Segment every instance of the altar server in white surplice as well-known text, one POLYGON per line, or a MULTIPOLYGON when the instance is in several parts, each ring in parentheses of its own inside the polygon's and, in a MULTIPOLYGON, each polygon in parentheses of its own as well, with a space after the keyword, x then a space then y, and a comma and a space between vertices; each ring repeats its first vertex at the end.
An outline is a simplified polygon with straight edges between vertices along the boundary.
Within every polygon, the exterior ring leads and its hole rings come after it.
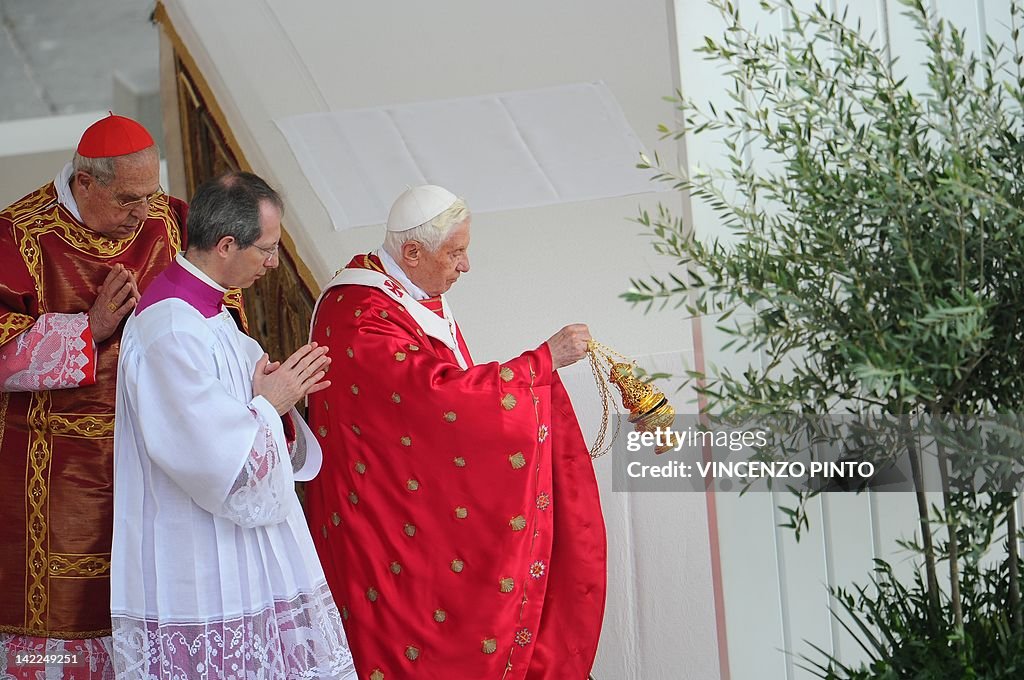
POLYGON ((293 407, 299 399, 326 387, 327 349, 308 344, 282 362, 270 362, 257 342, 239 331, 221 302, 227 287, 246 288, 276 265, 283 207, 280 197, 261 179, 248 173, 231 173, 199 187, 188 215, 188 250, 147 288, 128 322, 121 342, 114 439, 114 523, 111 574, 114 661, 118 679, 231 679, 356 678, 339 612, 328 589, 293 484, 314 478, 321 466, 321 449, 293 407))

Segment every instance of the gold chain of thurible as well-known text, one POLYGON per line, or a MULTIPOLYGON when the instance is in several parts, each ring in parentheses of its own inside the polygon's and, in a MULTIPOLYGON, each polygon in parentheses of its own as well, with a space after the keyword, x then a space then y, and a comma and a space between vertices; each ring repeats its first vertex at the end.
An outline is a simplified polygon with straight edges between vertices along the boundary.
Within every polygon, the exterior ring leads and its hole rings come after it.
POLYGON ((593 445, 589 449, 590 458, 596 459, 607 453, 612 447, 621 427, 620 419, 615 419, 614 430, 609 441, 607 438, 608 426, 611 411, 614 410, 616 414, 620 415, 613 392, 611 391, 609 377, 605 375, 606 368, 602 366, 602 359, 608 362, 609 367, 615 363, 613 357, 624 360, 624 363, 634 364, 635 362, 598 341, 591 339, 588 343, 587 355, 602 403, 602 421, 593 445))

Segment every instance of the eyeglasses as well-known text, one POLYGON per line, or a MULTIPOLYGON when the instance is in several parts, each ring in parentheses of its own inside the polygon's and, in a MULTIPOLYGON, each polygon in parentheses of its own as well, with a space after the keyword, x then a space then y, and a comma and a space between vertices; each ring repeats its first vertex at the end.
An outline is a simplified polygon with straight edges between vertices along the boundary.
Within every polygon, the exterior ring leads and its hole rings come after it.
POLYGON ((252 246, 256 248, 262 252, 266 255, 265 261, 269 261, 277 255, 279 251, 279 243, 270 248, 260 246, 254 243, 253 242, 252 246))
POLYGON ((123 201, 114 196, 114 199, 122 209, 129 210, 134 208, 143 204, 150 205, 157 199, 165 194, 162 188, 158 187, 158 189, 152 193, 143 197, 127 201, 123 201))

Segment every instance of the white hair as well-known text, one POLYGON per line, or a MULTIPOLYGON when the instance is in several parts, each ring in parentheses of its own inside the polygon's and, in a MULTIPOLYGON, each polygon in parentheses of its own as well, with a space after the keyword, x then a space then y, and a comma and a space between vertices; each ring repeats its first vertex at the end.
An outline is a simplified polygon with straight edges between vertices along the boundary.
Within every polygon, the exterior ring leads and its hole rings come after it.
POLYGON ((397 262, 401 262, 401 255, 402 247, 406 242, 415 241, 419 243, 429 252, 435 252, 447 239, 452 229, 470 217, 470 213, 464 199, 458 198, 453 204, 430 221, 409 229, 397 232, 387 231, 383 243, 384 250, 397 262))
POLYGON ((116 177, 119 164, 127 164, 151 161, 154 155, 159 163, 159 153, 155 144, 135 152, 119 156, 101 157, 84 157, 75 152, 72 161, 73 170, 77 172, 81 171, 85 172, 94 178, 102 185, 109 185, 116 177))

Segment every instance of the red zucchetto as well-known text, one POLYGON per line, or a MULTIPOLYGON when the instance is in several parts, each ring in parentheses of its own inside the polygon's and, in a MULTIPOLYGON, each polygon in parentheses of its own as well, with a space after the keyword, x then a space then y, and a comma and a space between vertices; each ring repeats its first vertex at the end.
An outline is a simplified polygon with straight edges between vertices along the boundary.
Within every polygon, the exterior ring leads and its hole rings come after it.
POLYGON ((154 145, 154 141, 148 131, 140 124, 132 119, 116 115, 111 112, 109 116, 94 123, 83 133, 76 152, 81 156, 91 158, 99 158, 121 156, 137 152, 154 145))

